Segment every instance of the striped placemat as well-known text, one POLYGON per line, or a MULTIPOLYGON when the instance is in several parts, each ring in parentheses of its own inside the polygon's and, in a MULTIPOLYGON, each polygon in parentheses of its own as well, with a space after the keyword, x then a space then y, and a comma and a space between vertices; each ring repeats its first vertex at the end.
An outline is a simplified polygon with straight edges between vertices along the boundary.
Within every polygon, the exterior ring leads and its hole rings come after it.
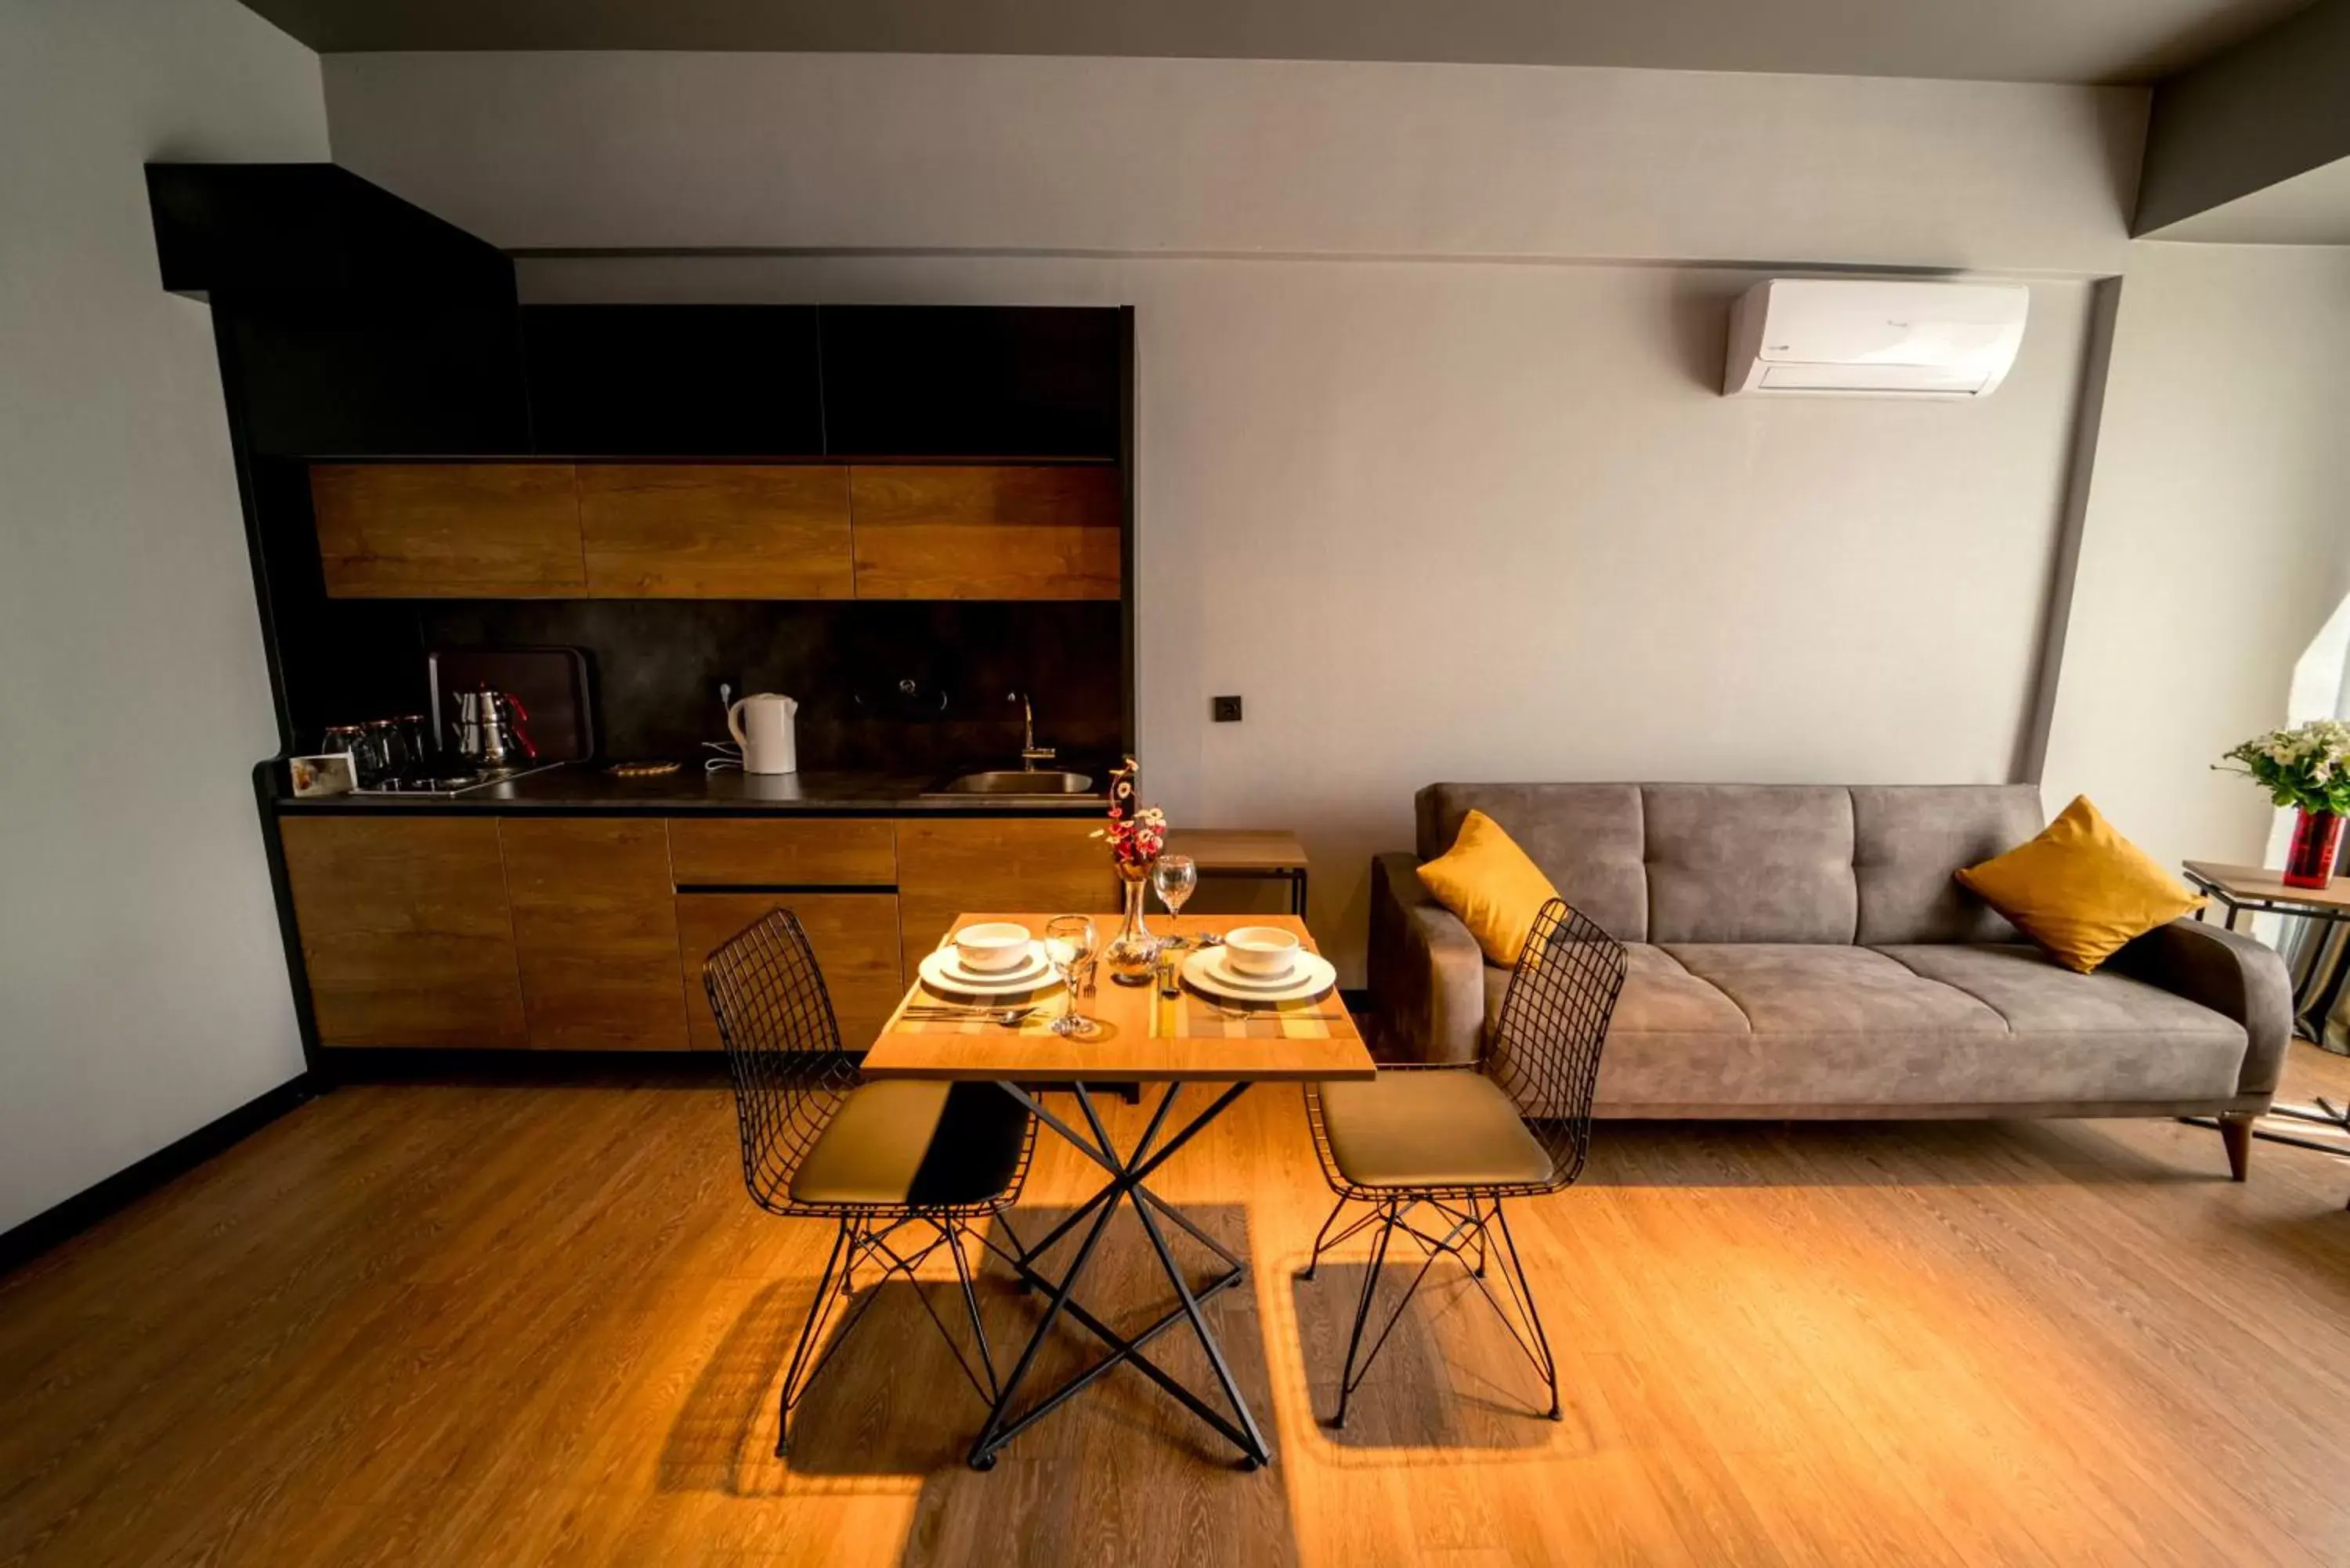
POLYGON ((1332 1037, 1346 1009, 1335 989, 1315 999, 1243 1006, 1223 1003, 1194 991, 1187 983, 1173 999, 1153 987, 1150 1032, 1154 1038, 1317 1039, 1332 1037))

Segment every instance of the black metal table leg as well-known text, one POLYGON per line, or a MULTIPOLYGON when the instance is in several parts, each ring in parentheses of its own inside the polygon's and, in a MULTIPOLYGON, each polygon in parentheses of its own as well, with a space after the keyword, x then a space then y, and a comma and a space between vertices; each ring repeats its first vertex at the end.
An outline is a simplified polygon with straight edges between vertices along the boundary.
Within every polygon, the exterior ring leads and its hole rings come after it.
POLYGON ((1108 1174, 1111 1179, 1013 1265, 1025 1282, 1048 1299, 1044 1315, 1017 1360, 969 1454, 972 1468, 986 1470, 1005 1444, 1116 1366, 1130 1365, 1241 1450, 1243 1463, 1252 1469, 1270 1461, 1271 1452, 1201 1309, 1207 1301, 1246 1278, 1244 1262, 1144 1184, 1153 1173, 1247 1090, 1246 1082, 1226 1086, 1206 1108, 1161 1141, 1159 1137, 1182 1085, 1168 1084, 1142 1135, 1130 1150, 1121 1155, 1084 1084, 1070 1085, 1087 1127, 1080 1132, 1020 1085, 1007 1082, 998 1085, 1108 1174), (1118 1333, 1075 1299, 1102 1236, 1122 1203, 1132 1206, 1175 1293, 1179 1304, 1130 1335, 1118 1333), (1043 1345, 1064 1314, 1104 1345, 1107 1352, 1015 1415, 1014 1411, 1043 1345), (1188 1323, 1208 1359, 1231 1415, 1219 1411, 1143 1353, 1146 1345, 1179 1323, 1188 1323), (1226 1267, 1196 1289, 1185 1277, 1158 1221, 1163 1217, 1208 1248, 1226 1267), (1037 1267, 1045 1251, 1077 1230, 1090 1215, 1091 1220, 1066 1272, 1055 1280, 1037 1267))

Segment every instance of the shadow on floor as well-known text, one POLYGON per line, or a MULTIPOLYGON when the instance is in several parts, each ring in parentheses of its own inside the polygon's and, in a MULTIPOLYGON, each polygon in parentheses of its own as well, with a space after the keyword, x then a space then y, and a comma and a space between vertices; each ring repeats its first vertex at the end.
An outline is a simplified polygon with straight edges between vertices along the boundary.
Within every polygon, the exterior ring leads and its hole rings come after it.
MULTIPOLYGON (((790 1460, 773 1458, 780 1380, 816 1282, 806 1277, 764 1286, 734 1322, 701 1371, 664 1445, 660 1475, 663 1491, 754 1496, 920 1478, 921 1489, 902 1558, 910 1565, 1045 1563, 1103 1555, 1133 1564, 1297 1561, 1280 1467, 1245 1473, 1231 1446, 1132 1368, 1116 1368, 1017 1438, 983 1474, 964 1462, 987 1413, 917 1295, 918 1289, 960 1336, 966 1333, 960 1294, 944 1271, 918 1285, 893 1280, 859 1290, 870 1301, 848 1337, 811 1382, 793 1415, 790 1460)), ((1139 1223, 1126 1211, 1107 1229, 1078 1298, 1115 1328, 1131 1332, 1176 1303, 1139 1223)), ((1240 1390, 1270 1437, 1275 1427, 1262 1328, 1246 1280, 1204 1306, 1240 1390)), ((991 1257, 980 1278, 981 1306, 999 1374, 1007 1376, 1043 1314, 1043 1300, 1021 1290, 1008 1265, 991 1257)), ((1065 1318, 1039 1354, 1022 1407, 1097 1358, 1099 1342, 1065 1318)), ((1149 1352, 1161 1368, 1222 1409, 1211 1368, 1186 1324, 1154 1339, 1149 1352)), ((1244 1210, 1231 1205, 1186 1209, 1187 1215, 1235 1253, 1250 1255, 1244 1210)), ((1170 1241, 1195 1284, 1221 1266, 1186 1237, 1170 1241)), ((1014 1220, 1024 1237, 1038 1238, 1068 1211, 1022 1209, 1014 1220)), ((1077 1238, 1056 1248, 1047 1272, 1059 1273, 1077 1238)))
MULTIPOLYGON (((1448 1258, 1438 1262, 1403 1311, 1351 1399, 1345 1428, 1331 1428, 1355 1311, 1369 1264, 1325 1257, 1313 1282, 1293 1276, 1290 1285, 1314 1414, 1323 1438, 1342 1449, 1533 1449, 1552 1446, 1559 1429, 1547 1418, 1548 1387, 1462 1268, 1448 1258)), ((1377 1338, 1419 1266, 1417 1258, 1409 1264, 1390 1261, 1382 1270, 1366 1334, 1367 1345, 1377 1338)), ((1487 1282, 1501 1292, 1497 1272, 1487 1282)))

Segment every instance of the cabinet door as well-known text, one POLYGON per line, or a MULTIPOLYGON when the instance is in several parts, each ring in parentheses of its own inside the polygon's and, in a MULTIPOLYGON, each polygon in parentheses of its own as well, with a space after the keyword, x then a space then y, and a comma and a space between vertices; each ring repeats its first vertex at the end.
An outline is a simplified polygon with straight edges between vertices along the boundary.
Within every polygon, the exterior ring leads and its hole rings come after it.
POLYGON ((286 816, 279 827, 320 1044, 347 1046, 517 1047, 526 1043, 523 1002, 495 819, 483 817, 437 819, 406 816, 286 816))
POLYGON ((585 305, 522 306, 522 337, 537 452, 567 455, 761 457, 821 455, 824 439, 815 306, 585 305))
POLYGON ((759 599, 847 598, 853 591, 847 470, 837 466, 670 465, 581 464, 577 471, 586 576, 589 597, 759 599))
POLYGON ((688 893, 676 898, 681 967, 693 1047, 713 1051, 723 1048, 702 977, 709 954, 776 908, 792 909, 806 931, 847 1049, 859 1052, 870 1045, 905 990, 900 971, 898 898, 887 893, 688 893))
POLYGON ((1117 457, 1119 452, 1126 314, 1116 308, 962 306, 826 306, 821 311, 827 451, 837 455, 952 457, 1117 457))
POLYGON ((1092 836, 1102 822, 1088 816, 1081 819, 1031 818, 900 820, 898 826, 899 909, 908 969, 937 945, 959 913, 1108 913, 1120 909, 1120 892, 1105 842, 1092 836))
POLYGON ((666 836, 658 818, 504 818, 499 823, 530 1044, 534 1048, 674 1050, 686 1046, 685 1017, 678 968, 679 943, 666 836))
POLYGON ((678 888, 853 886, 885 888, 897 881, 893 824, 889 819, 691 817, 670 819, 668 825, 672 867, 678 888))
POLYGON ((1049 467, 856 467, 851 474, 851 505, 855 528, 857 595, 867 599, 1118 599, 1121 589, 1120 478, 1117 469, 1093 465, 1049 467))
POLYGON ((315 519, 328 595, 334 597, 582 597, 587 590, 574 471, 567 463, 314 465, 310 476, 315 519))

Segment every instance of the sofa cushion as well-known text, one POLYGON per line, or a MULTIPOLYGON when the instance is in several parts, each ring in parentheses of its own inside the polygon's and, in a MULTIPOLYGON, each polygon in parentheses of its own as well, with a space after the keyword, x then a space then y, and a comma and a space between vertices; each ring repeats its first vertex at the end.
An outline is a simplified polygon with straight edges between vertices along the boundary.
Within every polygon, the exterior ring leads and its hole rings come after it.
POLYGON ((1953 870, 1990 858, 2027 841, 2039 832, 2043 822, 2037 787, 2030 784, 1858 786, 1852 789, 1858 916, 1856 941, 1866 946, 1890 943, 2016 941, 2021 936, 2002 916, 1956 880, 1953 870))
MULTIPOLYGON (((1786 1115, 1903 1114, 1904 1110, 2161 1102, 2231 1096, 2245 1049, 2243 1030, 2228 1018, 2121 974, 2078 975, 2059 968, 2029 945, 1918 944, 1875 950, 1824 945, 1691 944, 1627 948, 1627 975, 1602 1060, 1596 1109, 1613 1116, 1737 1114, 1742 1107, 1786 1115)), ((1488 967, 1484 980, 1488 1028, 1498 1016, 1510 972, 1488 967)))
POLYGON ((2014 1041, 2035 1054, 2047 1084, 2036 1098, 2117 1100, 2223 1097, 2234 1095, 2247 1046, 2246 1032, 2236 1021, 2163 989, 2116 972, 2075 973, 2028 943, 1991 945, 1931 944, 1886 947, 1877 950, 1919 975, 1962 990, 2000 1013, 2014 1041), (2082 1085, 2094 1083, 2095 1093, 2079 1093, 2082 1085))
POLYGON ((1513 970, 1544 908, 1560 896, 1549 880, 1499 825, 1481 812, 1470 811, 1451 850, 1417 868, 1421 884, 1467 927, 1488 962, 1513 970))
POLYGON ((1575 908, 1624 942, 1646 940, 1648 913, 1640 786, 1632 784, 1435 784, 1421 789, 1415 797, 1418 854, 1422 862, 1440 855, 1452 845, 1470 809, 1480 810, 1503 827, 1575 908))
POLYGON ((2203 906, 2206 901, 2171 876, 2141 849, 2115 830, 2085 795, 2077 796, 2045 830, 2026 844, 1979 865, 1963 867, 1955 876, 2069 969, 2089 973, 2134 939, 2203 906))
POLYGON ((1852 792, 1844 787, 1666 784, 1642 786, 1648 896, 1648 941, 1659 943, 1851 943, 1856 929, 1852 792))

